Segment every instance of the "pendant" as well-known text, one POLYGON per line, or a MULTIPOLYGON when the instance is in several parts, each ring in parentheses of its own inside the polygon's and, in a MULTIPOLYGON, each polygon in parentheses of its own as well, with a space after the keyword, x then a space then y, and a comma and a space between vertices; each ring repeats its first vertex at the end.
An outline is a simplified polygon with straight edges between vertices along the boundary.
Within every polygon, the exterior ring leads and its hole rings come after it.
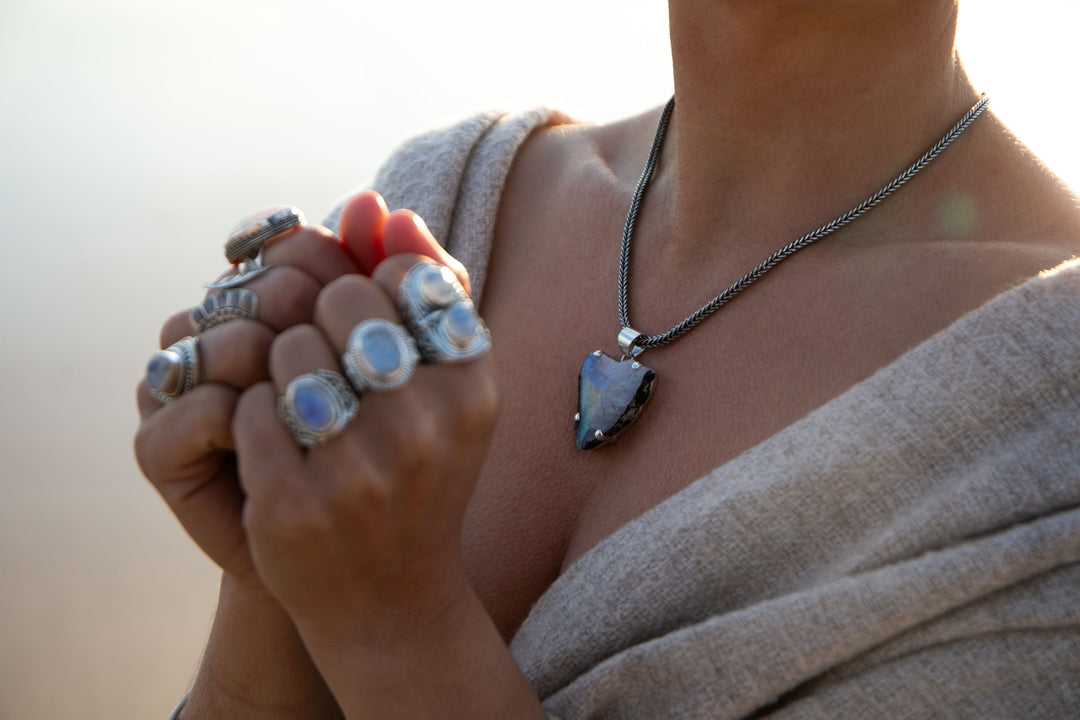
POLYGON ((577 448, 584 450, 611 443, 635 420, 647 404, 655 379, 655 372, 629 356, 617 361, 598 350, 586 357, 579 374, 579 409, 575 419, 575 438, 577 448))

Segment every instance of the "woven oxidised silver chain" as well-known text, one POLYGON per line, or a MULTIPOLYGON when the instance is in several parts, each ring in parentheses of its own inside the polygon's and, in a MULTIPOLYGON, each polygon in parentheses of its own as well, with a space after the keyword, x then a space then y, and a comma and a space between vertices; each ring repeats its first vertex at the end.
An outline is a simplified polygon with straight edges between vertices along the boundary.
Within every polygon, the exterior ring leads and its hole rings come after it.
MULTIPOLYGON (((827 224, 801 237, 778 250, 728 288, 665 333, 650 336, 638 335, 631 340, 627 338, 623 349, 635 351, 662 346, 681 337, 778 264, 798 251, 852 222, 873 208, 909 181, 940 154, 979 117, 989 102, 989 97, 984 96, 936 143, 907 169, 864 201, 827 224)), ((620 324, 625 329, 632 328, 628 315, 628 291, 632 237, 640 206, 656 165, 675 101, 673 96, 662 113, 647 162, 636 188, 628 213, 622 241, 618 295, 620 324)))

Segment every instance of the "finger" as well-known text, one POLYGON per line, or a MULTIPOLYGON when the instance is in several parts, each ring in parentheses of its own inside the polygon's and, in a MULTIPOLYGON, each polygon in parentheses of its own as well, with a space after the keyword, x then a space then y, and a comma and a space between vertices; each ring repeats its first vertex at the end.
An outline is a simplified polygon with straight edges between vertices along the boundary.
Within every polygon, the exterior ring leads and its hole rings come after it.
POLYGON ((141 379, 137 388, 137 402, 141 417, 145 419, 165 405, 172 406, 193 404, 195 390, 202 386, 220 385, 238 392, 253 384, 269 377, 267 355, 275 334, 257 322, 238 321, 217 329, 198 339, 196 349, 199 359, 200 384, 168 402, 163 404, 151 393, 146 376, 141 379))
POLYGON ((348 200, 342 212, 339 230, 341 242, 346 251, 350 254, 363 274, 369 275, 373 270, 386 256, 383 244, 383 229, 390 213, 382 197, 374 191, 364 191, 348 200))
POLYGON ((237 400, 237 393, 222 386, 208 385, 195 388, 187 402, 158 405, 143 383, 138 390, 138 401, 144 419, 136 434, 134 448, 137 461, 144 474, 180 520, 185 529, 201 548, 223 568, 240 576, 250 571, 250 562, 239 520, 245 497, 236 481, 231 419, 237 400))
POLYGON ((270 382, 255 384, 241 395, 232 418, 232 433, 235 438, 240 482, 247 495, 261 507, 265 507, 269 498, 280 497, 281 493, 276 491, 303 479, 303 451, 295 443, 288 430, 278 418, 276 408, 279 394, 270 382))
MULTIPOLYGON (((357 266, 332 232, 327 228, 320 226, 305 226, 288 230, 268 240, 263 247, 263 263, 268 266, 276 266, 287 265, 299 268, 324 284, 341 275, 357 271, 357 266)), ((234 266, 221 275, 222 279, 236 274, 238 268, 234 266)))
POLYGON ((414 254, 430 258, 452 270, 468 293, 471 292, 468 275, 463 265, 440 245, 420 216, 410 210, 405 209, 394 211, 387 220, 383 233, 383 244, 387 258, 402 254, 414 254))
MULTIPOLYGON (((202 382, 220 382, 240 390, 269 377, 266 356, 274 336, 279 331, 298 324, 310 322, 320 287, 317 281, 303 271, 290 266, 281 266, 252 280, 243 290, 221 292, 255 292, 258 320, 237 318, 212 327, 199 335, 198 349, 202 382)), ((195 332, 189 312, 174 314, 163 326, 161 342, 164 348, 195 332)))
POLYGON ((279 395, 283 394, 288 383, 297 376, 319 369, 339 370, 338 356, 321 330, 314 325, 301 325, 283 332, 274 340, 270 352, 270 370, 274 385, 279 395))
POLYGON ((301 270, 316 280, 322 286, 343 275, 357 272, 359 268, 343 247, 336 235, 323 226, 310 226, 268 243, 264 251, 264 263, 272 267, 281 266, 290 266, 301 270))
MULTIPOLYGON (((327 370, 336 374, 337 379, 330 382, 341 385, 333 391, 339 400, 327 400, 333 405, 322 407, 334 417, 343 424, 334 429, 325 427, 319 446, 334 444, 347 421, 346 419, 355 409, 347 406, 355 405, 356 396, 348 381, 343 376, 337 353, 321 330, 313 325, 301 325, 284 332, 275 339, 270 352, 271 377, 278 396, 287 396, 289 384, 298 377, 319 370, 327 370), (347 413, 343 417, 337 413, 347 413)), ((292 406, 292 410, 297 416, 303 412, 300 407, 292 406)), ((299 417, 295 417, 296 422, 302 422, 299 417)), ((310 404, 298 401, 310 408, 310 404)), ((363 276, 348 276, 356 279, 363 276)))
MULTIPOLYGON (((289 266, 280 266, 262 274, 245 284, 243 289, 255 293, 258 306, 255 313, 258 320, 273 330, 278 331, 311 320, 315 299, 323 285, 303 270, 289 266)), ((162 328, 160 342, 162 348, 167 347, 182 338, 197 333, 197 328, 192 317, 192 308, 178 312, 167 319, 162 328)), ((224 291, 208 293, 207 298, 225 299, 224 291)), ((208 308, 211 301, 206 300, 201 307, 208 308)))
POLYGON ((172 402, 162 405, 153 398, 143 381, 137 391, 137 400, 142 416, 142 422, 136 434, 135 446, 136 458, 145 475, 157 486, 187 477, 193 464, 215 451, 231 451, 234 445, 230 425, 230 420, 238 395, 235 391, 220 385, 197 386, 188 393, 188 402, 172 402))
MULTIPOLYGON (((466 437, 470 443, 485 432, 493 417, 496 399, 490 359, 485 355, 466 363, 432 364, 418 366, 407 384, 390 392, 365 391, 353 426, 362 429, 354 432, 347 429, 345 434, 361 435, 368 448, 365 452, 376 460, 375 464, 384 467, 396 465, 423 454, 412 450, 437 444, 433 436, 466 437)), ((395 255, 380 264, 372 278, 349 276, 334 282, 321 293, 316 304, 315 318, 332 350, 335 360, 345 353, 350 335, 358 323, 371 318, 382 318, 398 324, 402 322, 393 299, 403 276, 420 258, 415 255, 395 255)))
POLYGON ((325 334, 337 357, 346 351, 348 335, 358 323, 369 318, 381 318, 396 323, 401 322, 394 302, 381 286, 372 279, 357 275, 340 278, 323 289, 316 301, 314 316, 315 323, 325 334))

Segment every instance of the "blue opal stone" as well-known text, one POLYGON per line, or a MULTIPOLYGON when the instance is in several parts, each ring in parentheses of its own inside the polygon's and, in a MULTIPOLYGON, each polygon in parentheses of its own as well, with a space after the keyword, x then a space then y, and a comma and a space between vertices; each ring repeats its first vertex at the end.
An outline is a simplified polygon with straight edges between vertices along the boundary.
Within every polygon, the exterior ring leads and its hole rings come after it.
POLYGON ((578 449, 590 449, 617 439, 621 432, 634 421, 647 404, 655 379, 655 372, 631 359, 617 361, 598 350, 586 358, 579 374, 579 412, 575 424, 575 441, 578 449))
POLYGON ((390 330, 384 327, 375 327, 364 334, 362 342, 362 348, 365 359, 375 373, 385 376, 394 373, 402 366, 402 354, 397 339, 390 330))
POLYGON ((170 352, 159 352, 154 355, 148 363, 146 375, 146 379, 149 387, 155 391, 162 390, 163 386, 170 378, 174 374, 179 362, 179 357, 170 352))
POLYGON ((450 339, 459 345, 466 345, 476 334, 479 324, 476 313, 470 305, 465 303, 455 303, 446 310, 444 318, 445 328, 450 339))
POLYGON ((298 419, 313 431, 319 432, 329 429, 335 420, 335 414, 334 405, 327 388, 321 383, 309 380, 296 385, 292 399, 293 408, 298 419))

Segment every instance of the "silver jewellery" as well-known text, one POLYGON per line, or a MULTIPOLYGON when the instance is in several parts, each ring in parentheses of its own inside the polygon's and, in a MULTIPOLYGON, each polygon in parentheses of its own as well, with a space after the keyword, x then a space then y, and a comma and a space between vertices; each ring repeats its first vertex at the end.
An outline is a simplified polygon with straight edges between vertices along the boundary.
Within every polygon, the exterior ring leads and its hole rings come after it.
POLYGON ((181 339, 166 349, 155 353, 148 362, 145 379, 152 394, 160 403, 166 403, 195 387, 201 380, 197 338, 189 336, 181 339))
POLYGON ((575 419, 575 442, 578 449, 590 449, 616 440, 621 432, 637 418, 648 402, 656 377, 655 372, 641 364, 636 358, 645 350, 662 346, 680 338, 781 262, 800 250, 854 221, 876 206, 913 178, 963 133, 982 114, 990 100, 984 94, 937 143, 903 172, 861 203, 830 222, 779 249, 723 292, 663 334, 648 336, 634 329, 628 315, 630 256, 633 232, 641 203, 654 171, 675 101, 674 97, 668 102, 659 121, 649 156, 632 199, 625 224, 621 248, 618 293, 620 332, 617 340, 623 356, 617 361, 598 350, 587 357, 579 374, 579 409, 575 419))
POLYGON ((266 244, 285 235, 294 230, 305 226, 306 222, 304 215, 298 208, 291 206, 271 206, 259 210, 240 221, 230 234, 225 246, 225 254, 228 261, 237 267, 237 274, 224 277, 204 284, 207 289, 220 289, 236 287, 253 279, 267 269, 263 261, 263 250, 266 244))
POLYGON ((411 335, 401 326, 384 319, 372 318, 355 325, 348 338, 346 350, 341 359, 346 375, 358 393, 368 389, 376 391, 387 391, 401 387, 411 378, 419 357, 418 351, 411 335))
POLYGON ((188 316, 197 336, 214 327, 235 319, 258 319, 259 297, 253 290, 235 287, 222 290, 207 297, 202 304, 193 309, 188 316))
POLYGON ((296 377, 287 386, 284 394, 278 400, 278 415, 293 435, 298 444, 309 449, 320 446, 340 434, 351 420, 356 416, 359 405, 359 399, 344 377, 330 370, 320 369, 296 377))
POLYGON ((399 309, 416 342, 421 358, 426 362, 465 362, 486 353, 491 347, 490 334, 464 289, 450 269, 425 259, 415 264, 406 274, 399 287, 399 309))

